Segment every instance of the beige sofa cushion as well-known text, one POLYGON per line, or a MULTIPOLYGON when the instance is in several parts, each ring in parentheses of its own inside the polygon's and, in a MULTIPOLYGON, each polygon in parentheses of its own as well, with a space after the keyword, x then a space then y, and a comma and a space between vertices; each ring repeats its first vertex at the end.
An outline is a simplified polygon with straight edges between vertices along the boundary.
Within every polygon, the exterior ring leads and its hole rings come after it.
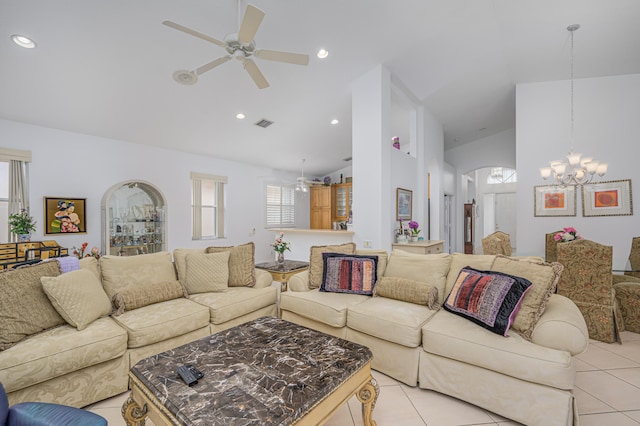
POLYGON ((425 306, 387 298, 377 297, 349 307, 347 318, 347 326, 351 329, 391 342, 404 346, 414 348, 421 345, 422 335, 422 327, 436 311, 429 309, 425 306))
POLYGON ((54 277, 40 277, 42 286, 50 301, 61 316, 71 325, 82 331, 92 322, 101 317, 109 314, 112 308, 111 303, 100 282, 93 272, 87 269, 79 269, 54 277))
POLYGON ((134 348, 141 347, 182 335, 209 325, 209 312, 208 308, 185 298, 179 298, 142 307, 112 318, 128 332, 128 348, 134 348))
POLYGON ((372 297, 363 295, 320 292, 318 288, 309 291, 293 292, 287 292, 281 293, 280 308, 297 314, 331 326, 340 328, 345 326, 347 322, 347 311, 348 307, 358 304, 370 299, 372 297))
POLYGON ((176 277, 175 269, 172 262, 170 253, 166 252, 159 252, 157 253, 126 257, 107 255, 100 258, 100 267, 103 286, 110 299, 119 291, 129 286, 134 286, 139 284, 175 281, 176 277))
MULTIPOLYGON (((48 330, 36 335, 5 351, 0 352, 0 380, 8 393, 21 389, 95 365, 123 356, 127 348, 127 333, 109 317, 104 317, 92 322, 84 329, 80 331, 68 324, 48 330)), ((91 376, 86 379, 91 380, 91 376)))
POLYGON ((475 255, 458 253, 454 253, 452 256, 450 267, 446 280, 446 285, 444 291, 444 295, 440 297, 443 300, 449 295, 457 279, 461 269, 468 266, 478 270, 490 270, 496 255, 475 255))
POLYGON ((451 255, 447 254, 433 254, 425 255, 408 253, 400 250, 393 250, 389 258, 384 275, 386 277, 395 277, 428 283, 438 289, 438 303, 442 304, 444 297, 445 282, 451 261, 451 255))
POLYGON ((518 276, 529 280, 532 284, 521 303, 520 309, 513 323, 512 328, 523 335, 526 339, 530 339, 536 324, 544 311, 549 298, 554 292, 563 269, 562 265, 556 262, 551 264, 542 262, 534 262, 527 260, 521 260, 500 255, 495 258, 491 270, 518 276))
POLYGON ((267 306, 276 305, 277 301, 277 289, 274 287, 258 288, 248 287, 230 287, 227 292, 219 293, 202 293, 190 295, 189 299, 208 308, 211 323, 218 325, 258 310, 267 306))
POLYGON ((378 261, 377 274, 378 280, 383 276, 386 269, 389 253, 385 250, 363 249, 356 249, 355 252, 356 255, 364 255, 369 256, 373 255, 378 256, 378 261))
POLYGON ((199 248, 191 249, 181 248, 173 250, 173 258, 175 267, 179 281, 185 286, 186 274, 186 257, 190 254, 202 254, 206 253, 206 248, 199 248))
POLYGON ((403 278, 391 277, 382 277, 376 286, 374 296, 384 297, 421 305, 425 305, 430 309, 436 309, 438 306, 438 288, 425 282, 411 280, 403 278))
POLYGON ((54 277, 60 275, 60 266, 58 262, 50 261, 6 271, 0 273, 0 351, 6 350, 27 337, 59 325, 65 324, 63 317, 58 313, 49 300, 42 287, 40 279, 43 275, 54 277))
POLYGON ((328 252, 346 254, 354 254, 356 246, 355 243, 347 243, 339 245, 315 246, 310 247, 309 274, 309 288, 312 289, 318 288, 322 285, 323 271, 323 258, 322 253, 328 252))
POLYGON ((99 264, 98 260, 94 257, 86 257, 79 260, 79 265, 80 269, 83 269, 91 271, 99 280, 101 278, 99 268, 99 264))
POLYGON ((188 294, 192 294, 208 292, 227 292, 230 272, 229 267, 230 251, 224 251, 219 253, 191 253, 186 255, 186 276, 184 282, 185 288, 188 294))
POLYGON ((568 390, 574 389, 575 366, 571 355, 565 351, 552 349, 531 343, 511 329, 506 338, 483 328, 464 318, 441 309, 423 326, 422 346, 426 352, 490 370, 526 381, 568 390))
POLYGON ((120 315, 127 311, 136 309, 156 303, 179 298, 186 297, 184 290, 180 282, 175 281, 157 282, 140 284, 135 286, 128 287, 115 294, 112 300, 116 311, 113 315, 120 315))
POLYGON ((231 247, 208 247, 205 253, 211 253, 230 252, 228 264, 229 272, 229 276, 228 287, 254 286, 256 282, 255 273, 255 263, 254 259, 255 247, 253 241, 245 244, 231 247))

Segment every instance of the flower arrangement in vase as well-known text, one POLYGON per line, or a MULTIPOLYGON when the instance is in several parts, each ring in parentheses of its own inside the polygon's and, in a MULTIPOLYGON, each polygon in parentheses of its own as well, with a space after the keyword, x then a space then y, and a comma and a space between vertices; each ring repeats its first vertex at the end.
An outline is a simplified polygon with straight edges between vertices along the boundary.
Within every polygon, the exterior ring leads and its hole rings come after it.
POLYGON ((30 241, 31 232, 36 230, 36 221, 28 213, 27 209, 21 209, 20 213, 14 213, 9 215, 9 224, 11 233, 16 234, 19 242, 23 242, 30 241))
POLYGON ((415 221, 409 221, 408 225, 410 230, 412 242, 413 240, 414 242, 418 240, 418 236, 421 230, 419 228, 419 223, 415 221))
POLYGON ((554 240, 557 242, 568 242, 576 240, 584 239, 584 237, 580 234, 578 232, 575 228, 571 227, 566 227, 561 231, 554 235, 554 240))
POLYGON ((283 240, 284 236, 284 232, 280 232, 271 246, 274 250, 274 251, 278 253, 277 260, 279 264, 284 264, 284 253, 286 250, 290 250, 290 243, 283 240))
POLYGON ((88 242, 84 242, 81 246, 80 248, 73 247, 72 252, 73 255, 80 259, 87 257, 93 257, 97 259, 99 259, 101 255, 99 249, 95 246, 91 248, 90 252, 85 254, 85 250, 86 250, 88 246, 88 242))

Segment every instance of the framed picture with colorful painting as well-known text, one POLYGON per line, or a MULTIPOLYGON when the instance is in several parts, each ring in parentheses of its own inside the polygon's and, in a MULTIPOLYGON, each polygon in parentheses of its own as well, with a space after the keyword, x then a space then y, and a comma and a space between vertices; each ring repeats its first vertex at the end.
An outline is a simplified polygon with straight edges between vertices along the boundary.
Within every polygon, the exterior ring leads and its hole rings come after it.
POLYGON ((541 217, 576 216, 576 195, 575 186, 546 185, 534 186, 534 216, 541 217))
POLYGON ((45 226, 44 235, 62 235, 86 233, 86 199, 82 198, 54 197, 44 197, 44 222, 45 226))
POLYGON ((583 185, 582 190, 582 212, 584 217, 599 216, 620 216, 633 214, 631 180, 620 180, 616 181, 608 181, 583 185))

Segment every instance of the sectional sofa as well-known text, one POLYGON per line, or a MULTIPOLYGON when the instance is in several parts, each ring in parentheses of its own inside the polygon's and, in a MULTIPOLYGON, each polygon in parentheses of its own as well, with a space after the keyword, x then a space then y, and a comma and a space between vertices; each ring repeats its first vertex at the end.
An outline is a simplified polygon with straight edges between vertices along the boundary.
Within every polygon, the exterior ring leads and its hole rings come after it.
POLYGON ((80 260, 80 269, 62 273, 59 262, 53 261, 0 273, 0 381, 6 389, 11 404, 26 401, 53 402, 80 407, 114 396, 128 389, 128 370, 137 362, 146 357, 262 316, 275 316, 277 312, 277 293, 269 273, 254 269, 253 243, 236 247, 200 249, 176 249, 173 254, 166 252, 129 257, 103 256, 98 263, 93 257, 80 260))
POLYGON ((368 346, 373 352, 373 368, 408 385, 437 391, 466 401, 513 420, 529 425, 577 425, 578 417, 573 391, 576 374, 574 356, 587 350, 588 334, 585 322, 576 305, 571 300, 553 293, 563 266, 556 264, 545 264, 539 258, 519 259, 504 256, 449 254, 417 255, 394 250, 388 257, 385 251, 356 250, 350 253, 378 256, 376 294, 372 296, 320 291, 318 278, 324 279, 321 253, 337 251, 348 252, 356 248, 341 246, 311 247, 310 270, 294 275, 289 282, 289 291, 281 294, 280 313, 284 319, 368 346), (441 308, 454 289, 458 289, 462 269, 468 267, 483 271, 495 271, 525 278, 533 283, 526 293, 506 337, 490 331, 463 317, 441 308), (383 277, 385 285, 382 296, 377 290, 383 277))

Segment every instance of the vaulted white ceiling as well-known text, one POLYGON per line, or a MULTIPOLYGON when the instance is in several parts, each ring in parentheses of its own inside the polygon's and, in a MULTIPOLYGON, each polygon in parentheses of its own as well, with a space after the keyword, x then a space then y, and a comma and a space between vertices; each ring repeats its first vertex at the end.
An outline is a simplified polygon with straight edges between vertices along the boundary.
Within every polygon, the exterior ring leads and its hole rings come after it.
POLYGON ((569 24, 580 23, 582 28, 575 35, 575 78, 640 73, 640 1, 629 0, 250 0, 267 13, 255 38, 259 48, 308 53, 311 59, 307 67, 255 59, 271 86, 259 91, 237 61, 231 61, 200 76, 198 83, 189 87, 174 82, 172 72, 182 69, 192 70, 226 53, 222 48, 161 25, 163 20, 171 20, 219 39, 238 30, 238 0, 120 0, 98 1, 76 0, 26 0, 0 2, 0 118, 126 141, 215 156, 285 170, 298 170, 302 157, 309 175, 321 175, 347 166, 343 159, 351 156, 351 83, 376 65, 383 64, 443 123, 447 148, 457 146, 515 126, 515 84, 569 78, 569 24), (9 40, 12 33, 32 37, 39 46, 35 49, 20 49, 9 40), (330 51, 328 59, 320 60, 314 54, 322 46, 330 51), (264 117, 275 124, 265 129, 252 124, 264 117), (333 117, 341 121, 336 127, 328 124, 333 117), (245 121, 234 118, 239 111, 246 115, 245 121))

